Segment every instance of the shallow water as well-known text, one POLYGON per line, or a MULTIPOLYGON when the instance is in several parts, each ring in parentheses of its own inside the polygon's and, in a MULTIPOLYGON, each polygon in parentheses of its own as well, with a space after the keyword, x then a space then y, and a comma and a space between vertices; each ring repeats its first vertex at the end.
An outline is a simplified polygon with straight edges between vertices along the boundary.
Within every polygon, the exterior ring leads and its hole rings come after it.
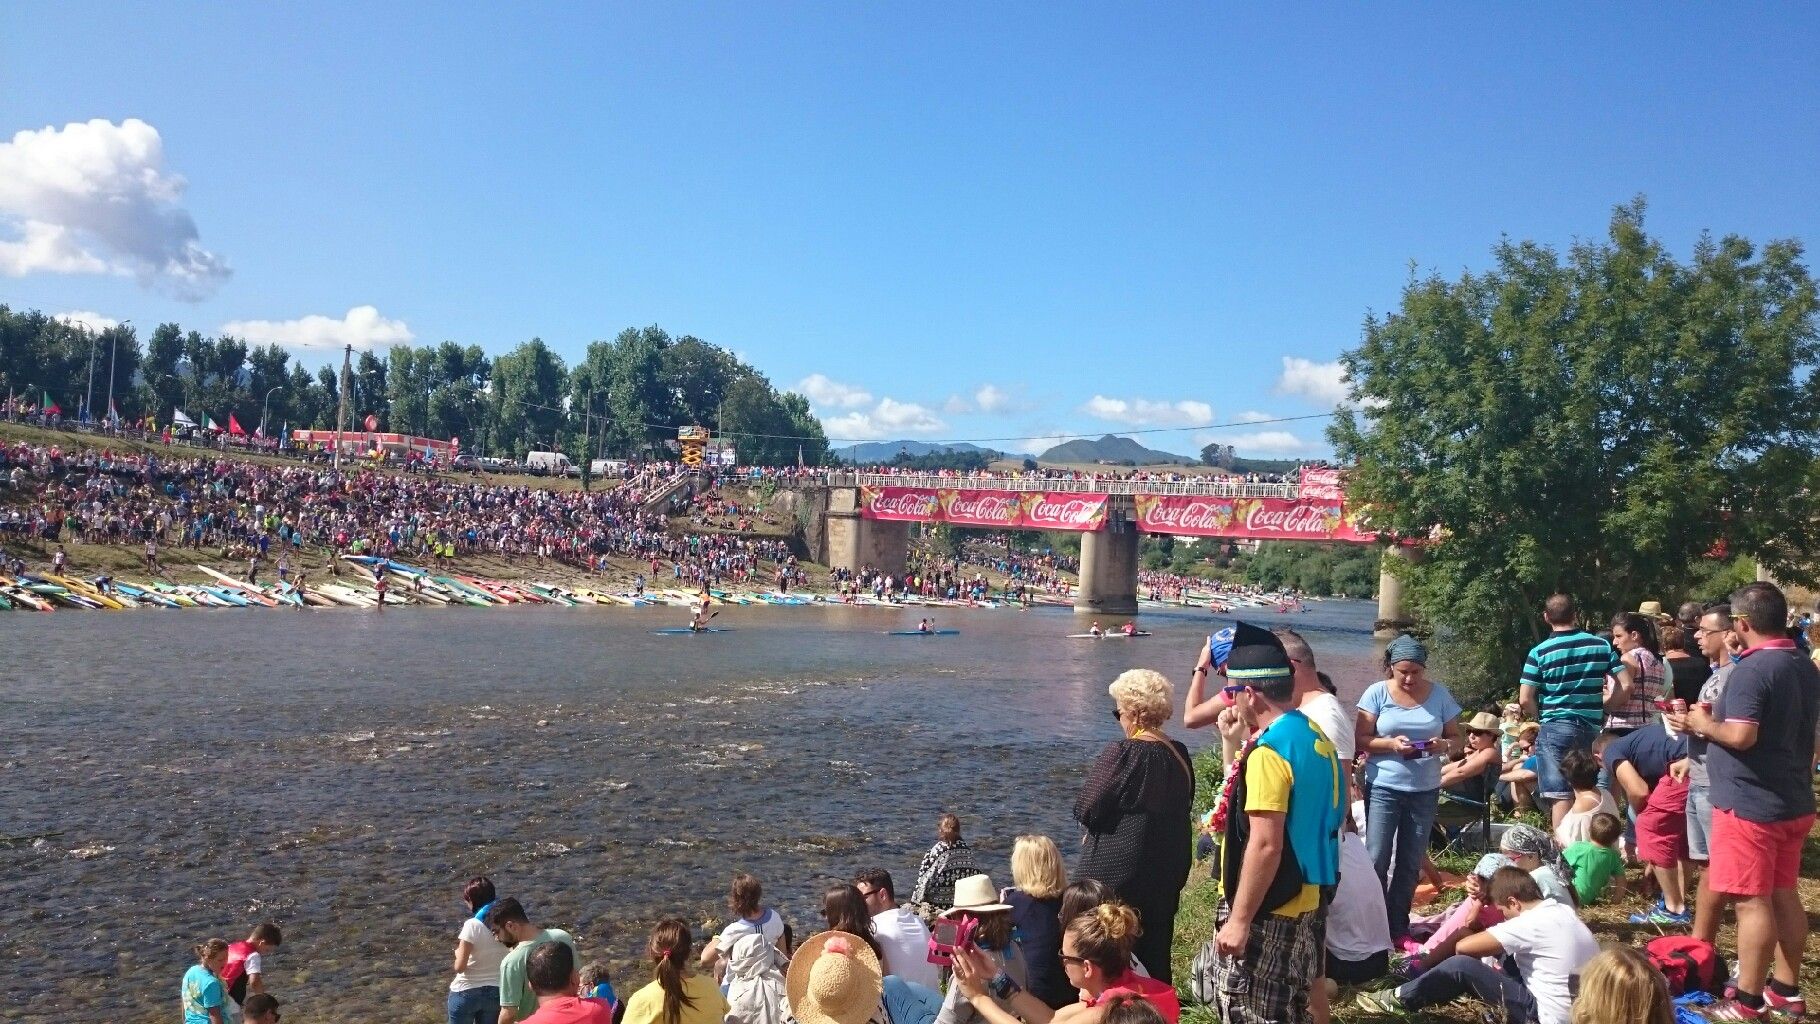
MULTIPOLYGON (((1087 623, 1063 609, 935 611, 957 637, 886 637, 880 631, 913 627, 922 610, 727 608, 716 621, 734 633, 657 637, 648 630, 683 621, 677 609, 516 609, 0 615, 10 679, 0 689, 0 837, 60 831, 40 844, 0 844, 0 1020, 170 1021, 191 944, 212 935, 236 940, 258 919, 280 920, 288 939, 266 968, 288 1020, 440 1021, 463 880, 486 872, 541 923, 575 930, 586 958, 606 957, 629 979, 651 923, 673 913, 695 922, 718 918, 729 873, 749 869, 804 936, 815 931, 821 886, 863 867, 886 866, 907 893, 939 813, 954 808, 1000 884, 1010 882, 1005 856, 1016 834, 1045 831, 1071 853, 1078 830, 1069 813, 1084 767, 1115 734, 1104 686, 1126 667, 1159 668, 1183 687, 1213 617, 1189 612, 1143 614, 1151 639, 1100 642, 1060 638, 1087 623)), ((1349 696, 1373 680, 1372 604, 1327 601, 1300 615, 1247 614, 1252 621, 1296 625, 1349 696)))

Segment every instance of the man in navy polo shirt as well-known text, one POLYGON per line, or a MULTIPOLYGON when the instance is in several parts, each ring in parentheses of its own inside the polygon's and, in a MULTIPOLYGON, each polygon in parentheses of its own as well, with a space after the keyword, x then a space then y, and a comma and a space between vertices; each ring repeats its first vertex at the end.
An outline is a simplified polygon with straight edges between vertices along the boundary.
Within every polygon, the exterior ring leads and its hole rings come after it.
POLYGON ((1820 672, 1787 635, 1787 599, 1772 583, 1754 582, 1731 596, 1732 625, 1747 647, 1710 711, 1699 704, 1671 723, 1709 741, 1708 762, 1713 819, 1710 888, 1733 899, 1738 923, 1737 996, 1707 1013, 1711 1020, 1756 1021, 1768 1008, 1798 1017, 1806 1012, 1798 981, 1808 933, 1807 918, 1796 889, 1803 843, 1814 822, 1816 806, 1811 781, 1813 741, 1820 710, 1820 672))

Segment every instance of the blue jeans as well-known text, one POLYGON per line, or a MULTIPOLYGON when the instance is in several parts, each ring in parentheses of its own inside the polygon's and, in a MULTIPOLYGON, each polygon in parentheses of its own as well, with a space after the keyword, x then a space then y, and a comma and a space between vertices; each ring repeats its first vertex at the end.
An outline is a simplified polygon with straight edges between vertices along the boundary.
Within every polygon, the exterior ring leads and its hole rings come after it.
POLYGON ((1538 780, 1536 793, 1538 800, 1562 800, 1571 798, 1573 792, 1561 772, 1560 764, 1568 751, 1577 750, 1590 752, 1593 741, 1599 731, 1599 725, 1583 720, 1541 722, 1536 747, 1538 780))
POLYGON ((1524 1024, 1537 1021, 1537 1006, 1533 995, 1516 975, 1511 961, 1506 957, 1504 972, 1494 969, 1481 960, 1456 954, 1395 991, 1405 1008, 1413 1011, 1450 1002, 1462 996, 1470 995, 1491 1007, 1502 1010, 1501 1019, 1512 1024, 1524 1024))
POLYGON ((500 994, 497 986, 483 986, 458 992, 450 991, 447 1001, 447 1024, 496 1024, 500 1007, 500 994))
POLYGON ((1379 877, 1386 890, 1386 911, 1392 939, 1408 935, 1410 908, 1419 879, 1421 866, 1438 808, 1439 789, 1416 792, 1403 792, 1379 785, 1369 788, 1367 816, 1367 845, 1379 877))

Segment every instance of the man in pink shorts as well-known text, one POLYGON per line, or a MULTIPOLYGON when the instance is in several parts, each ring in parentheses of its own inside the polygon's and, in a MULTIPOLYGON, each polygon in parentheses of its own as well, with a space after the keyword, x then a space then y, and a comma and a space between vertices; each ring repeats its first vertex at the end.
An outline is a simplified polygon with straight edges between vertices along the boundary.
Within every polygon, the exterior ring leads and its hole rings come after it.
POLYGON ((1786 635, 1787 599, 1773 584, 1757 581, 1734 592, 1730 605, 1735 629, 1747 647, 1711 710, 1696 705, 1686 716, 1671 716, 1671 725, 1708 740, 1708 763, 1713 811, 1709 874, 1711 889, 1733 898, 1738 924, 1738 969, 1735 995, 1707 1012, 1714 1021, 1756 1021, 1769 1009, 1799 1017, 1806 1012, 1798 978, 1808 935, 1807 918, 1796 889, 1802 846, 1815 818, 1815 802, 1811 783, 1813 739, 1820 714, 1820 672, 1786 635))

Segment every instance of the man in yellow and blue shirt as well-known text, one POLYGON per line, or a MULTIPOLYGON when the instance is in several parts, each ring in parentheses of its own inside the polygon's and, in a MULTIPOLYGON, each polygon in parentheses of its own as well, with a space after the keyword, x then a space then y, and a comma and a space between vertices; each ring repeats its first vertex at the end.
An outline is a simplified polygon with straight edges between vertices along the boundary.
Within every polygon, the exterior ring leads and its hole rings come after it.
POLYGON ((1292 667, 1279 637, 1241 623, 1225 670, 1230 684, 1247 687, 1240 698, 1260 729, 1242 757, 1231 796, 1222 861, 1222 894, 1209 987, 1225 1024, 1304 1024, 1311 1021, 1310 985, 1322 975, 1323 887, 1336 886, 1345 785, 1334 744, 1296 708, 1292 667))

